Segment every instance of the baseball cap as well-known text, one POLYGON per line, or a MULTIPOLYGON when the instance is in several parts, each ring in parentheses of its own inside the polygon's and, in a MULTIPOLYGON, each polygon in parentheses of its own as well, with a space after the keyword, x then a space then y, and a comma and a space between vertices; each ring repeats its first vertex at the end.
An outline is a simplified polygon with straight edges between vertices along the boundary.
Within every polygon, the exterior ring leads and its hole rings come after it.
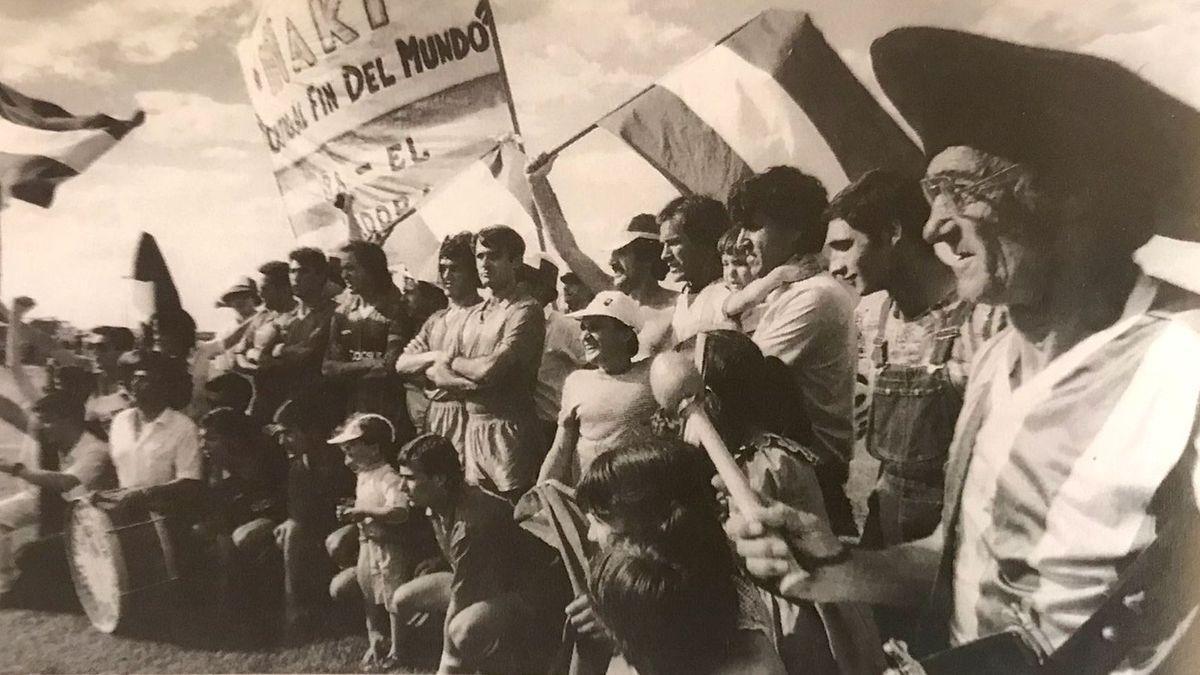
POLYGON ((339 432, 329 439, 328 443, 337 445, 360 439, 373 444, 386 444, 395 442, 395 433, 393 424, 381 415, 370 413, 354 415, 342 428, 339 432))
POLYGON ((646 213, 635 215, 624 228, 609 240, 606 250, 610 252, 619 250, 639 239, 644 239, 659 243, 659 226, 654 216, 646 213))
POLYGON ((617 320, 629 327, 636 332, 641 330, 643 324, 640 307, 630 296, 618 291, 603 291, 595 296, 586 308, 568 315, 574 318, 581 319, 592 316, 606 316, 617 320))

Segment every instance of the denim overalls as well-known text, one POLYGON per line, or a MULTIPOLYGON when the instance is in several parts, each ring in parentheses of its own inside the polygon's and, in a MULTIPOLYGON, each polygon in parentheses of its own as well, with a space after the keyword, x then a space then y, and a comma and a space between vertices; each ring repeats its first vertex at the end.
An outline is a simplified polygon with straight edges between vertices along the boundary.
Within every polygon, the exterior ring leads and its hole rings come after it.
POLYGON ((962 402, 962 393, 951 381, 946 369, 953 347, 972 308, 970 303, 962 303, 949 313, 933 333, 933 354, 927 364, 903 365, 890 363, 885 328, 893 305, 890 298, 883 305, 874 344, 875 375, 866 441, 868 452, 881 462, 878 480, 869 502, 869 510, 862 541, 865 546, 880 547, 918 539, 933 532, 940 520, 944 481, 944 465, 962 402))

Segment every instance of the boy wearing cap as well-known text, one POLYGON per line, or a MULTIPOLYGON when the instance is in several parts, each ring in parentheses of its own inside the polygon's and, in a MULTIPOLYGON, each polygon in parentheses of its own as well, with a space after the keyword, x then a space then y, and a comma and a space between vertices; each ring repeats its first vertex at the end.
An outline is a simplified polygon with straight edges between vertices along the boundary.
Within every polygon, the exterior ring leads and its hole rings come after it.
POLYGON ((584 359, 591 368, 577 370, 567 377, 564 384, 558 430, 551 451, 542 465, 538 480, 556 479, 568 485, 576 484, 596 456, 607 450, 618 448, 633 435, 648 429, 650 418, 658 408, 649 385, 649 359, 632 362, 638 351, 637 333, 640 326, 639 309, 632 299, 616 291, 606 291, 597 295, 587 308, 571 315, 581 323, 584 359))
POLYGON ((364 666, 390 667, 398 660, 401 636, 401 621, 385 607, 398 587, 412 577, 421 546, 414 544, 414 526, 427 525, 422 519, 410 519, 409 501, 399 476, 387 460, 395 441, 394 428, 386 418, 376 414, 359 414, 351 418, 339 433, 328 440, 340 447, 345 456, 345 464, 357 475, 354 506, 337 508, 340 522, 357 524, 359 534, 359 553, 356 576, 363 597, 369 645, 361 661, 364 666), (387 622, 385 638, 385 614, 387 622))

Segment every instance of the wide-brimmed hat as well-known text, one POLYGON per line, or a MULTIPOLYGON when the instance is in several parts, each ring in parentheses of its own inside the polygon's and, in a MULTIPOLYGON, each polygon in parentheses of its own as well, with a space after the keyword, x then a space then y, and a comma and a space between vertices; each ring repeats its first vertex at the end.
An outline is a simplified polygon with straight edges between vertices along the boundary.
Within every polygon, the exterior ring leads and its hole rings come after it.
POLYGON ((968 146, 1027 166, 1062 186, 1086 189, 1104 204, 1116 206, 1119 213, 1144 214, 1140 221, 1123 223, 1120 238, 1136 246, 1154 233, 1194 241, 1200 228, 1200 113, 1115 62, 1093 56, 1016 44, 983 36, 941 28, 911 27, 894 30, 872 43, 871 54, 876 77, 888 97, 920 137, 928 158, 951 146, 968 146))
POLYGON ((217 307, 231 307, 230 300, 233 296, 241 294, 247 294, 253 296, 257 296, 257 287, 254 281, 247 277, 240 277, 225 291, 221 294, 216 304, 217 307))

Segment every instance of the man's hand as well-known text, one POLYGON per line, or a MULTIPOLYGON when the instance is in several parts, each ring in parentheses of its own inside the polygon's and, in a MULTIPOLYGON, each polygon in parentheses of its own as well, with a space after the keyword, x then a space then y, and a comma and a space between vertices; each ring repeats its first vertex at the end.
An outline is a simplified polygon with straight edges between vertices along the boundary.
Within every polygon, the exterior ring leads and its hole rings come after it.
POLYGON ((576 597, 565 609, 568 620, 577 634, 590 640, 596 641, 611 645, 613 641, 611 634, 593 610, 589 597, 584 594, 576 597))
POLYGON ((528 179, 532 182, 543 182, 547 180, 548 175, 552 169, 557 156, 545 153, 541 153, 528 162, 525 169, 528 179))
POLYGON ((818 516, 804 512, 778 502, 772 502, 746 513, 734 510, 726 524, 726 532, 736 544, 737 552, 744 558, 748 571, 762 579, 771 580, 781 577, 796 568, 798 555, 804 559, 798 562, 823 560, 839 556, 845 548, 829 529, 828 523, 818 516))

